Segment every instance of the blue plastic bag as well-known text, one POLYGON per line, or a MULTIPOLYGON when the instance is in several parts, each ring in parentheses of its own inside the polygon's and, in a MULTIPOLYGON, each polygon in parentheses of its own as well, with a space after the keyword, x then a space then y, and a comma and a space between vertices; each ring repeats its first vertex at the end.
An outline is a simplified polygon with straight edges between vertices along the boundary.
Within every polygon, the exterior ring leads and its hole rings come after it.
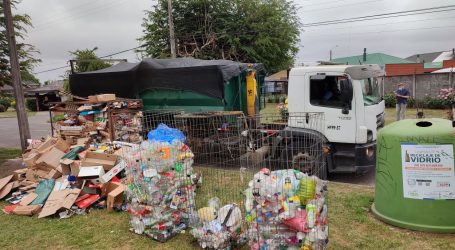
POLYGON ((158 126, 155 130, 151 130, 148 134, 147 137, 149 141, 151 141, 166 142, 171 143, 176 140, 182 142, 184 142, 186 138, 185 137, 183 133, 179 130, 174 128, 170 128, 166 125, 161 123, 158 126))

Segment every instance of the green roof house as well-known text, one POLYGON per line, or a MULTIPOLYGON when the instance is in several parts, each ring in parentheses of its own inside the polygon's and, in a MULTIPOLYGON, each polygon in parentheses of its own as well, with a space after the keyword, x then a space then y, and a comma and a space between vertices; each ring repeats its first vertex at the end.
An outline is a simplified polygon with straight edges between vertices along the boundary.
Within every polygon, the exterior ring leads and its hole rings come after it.
POLYGON ((353 65, 368 64, 377 64, 381 66, 383 66, 386 64, 398 64, 415 63, 413 62, 408 60, 393 56, 382 53, 374 53, 368 54, 366 53, 366 49, 365 47, 363 55, 353 56, 348 57, 336 58, 331 61, 332 62, 343 64, 353 65))

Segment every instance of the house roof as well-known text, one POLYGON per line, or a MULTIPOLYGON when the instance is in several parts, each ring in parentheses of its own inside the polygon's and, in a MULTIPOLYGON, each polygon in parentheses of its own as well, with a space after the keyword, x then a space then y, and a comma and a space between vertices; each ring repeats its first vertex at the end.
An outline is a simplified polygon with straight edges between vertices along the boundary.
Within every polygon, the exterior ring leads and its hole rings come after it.
POLYGON ((25 92, 28 94, 36 94, 36 93, 40 94, 44 94, 52 92, 59 92, 63 87, 63 81, 57 81, 50 84, 40 87, 31 89, 27 89, 25 92))
POLYGON ((400 58, 382 53, 368 53, 366 56, 366 61, 363 61, 363 54, 361 55, 346 57, 333 59, 332 62, 334 62, 346 64, 350 65, 369 64, 376 64, 381 65, 390 64, 411 63, 413 63, 411 61, 400 58))
POLYGON ((411 61, 413 62, 417 62, 417 56, 419 56, 420 62, 432 62, 443 52, 430 52, 432 53, 416 54, 411 56, 406 58, 406 59, 411 61))
POLYGON ((264 80, 269 81, 287 81, 288 79, 288 75, 287 70, 284 70, 280 71, 265 78, 267 79, 264 80))
POLYGON ((415 62, 417 62, 417 56, 419 56, 420 62, 430 63, 431 62, 441 62, 444 60, 451 60, 455 59, 455 56, 452 51, 440 51, 438 52, 432 52, 428 53, 416 54, 406 58, 408 60, 415 62))
MULTIPOLYGON (((22 84, 24 90, 32 89, 35 88, 39 87, 39 83, 37 83, 30 81, 23 81, 22 84)), ((14 90, 12 86, 4 84, 4 85, 0 87, 0 91, 9 92, 13 92, 14 90)))

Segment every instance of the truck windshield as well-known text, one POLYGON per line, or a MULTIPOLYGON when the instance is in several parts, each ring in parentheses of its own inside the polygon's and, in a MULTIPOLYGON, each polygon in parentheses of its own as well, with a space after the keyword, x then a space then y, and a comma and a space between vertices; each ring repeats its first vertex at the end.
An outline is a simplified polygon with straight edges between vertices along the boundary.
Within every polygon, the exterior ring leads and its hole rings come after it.
POLYGON ((368 79, 364 79, 360 80, 360 81, 362 88, 363 95, 364 105, 367 106, 378 104, 381 100, 381 98, 379 92, 379 86, 377 78, 366 78, 368 79))

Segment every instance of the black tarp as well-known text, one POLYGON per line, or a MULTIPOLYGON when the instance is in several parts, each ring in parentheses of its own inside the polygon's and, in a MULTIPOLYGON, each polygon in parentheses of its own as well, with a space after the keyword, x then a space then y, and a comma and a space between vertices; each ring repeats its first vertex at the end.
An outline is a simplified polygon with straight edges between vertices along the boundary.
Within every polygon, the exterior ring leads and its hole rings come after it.
MULTIPOLYGON (((116 96, 126 98, 135 98, 142 92, 148 89, 165 89, 188 90, 221 99, 224 97, 224 84, 231 79, 239 75, 247 68, 247 64, 235 62, 227 60, 202 60, 190 58, 179 58, 177 59, 145 59, 138 63, 132 63, 122 62, 108 68, 96 71, 71 74, 69 78, 71 91, 74 95, 86 97, 84 96, 106 93, 114 93, 116 96)), ((259 74, 265 75, 265 70, 262 64, 252 64, 259 74)))

